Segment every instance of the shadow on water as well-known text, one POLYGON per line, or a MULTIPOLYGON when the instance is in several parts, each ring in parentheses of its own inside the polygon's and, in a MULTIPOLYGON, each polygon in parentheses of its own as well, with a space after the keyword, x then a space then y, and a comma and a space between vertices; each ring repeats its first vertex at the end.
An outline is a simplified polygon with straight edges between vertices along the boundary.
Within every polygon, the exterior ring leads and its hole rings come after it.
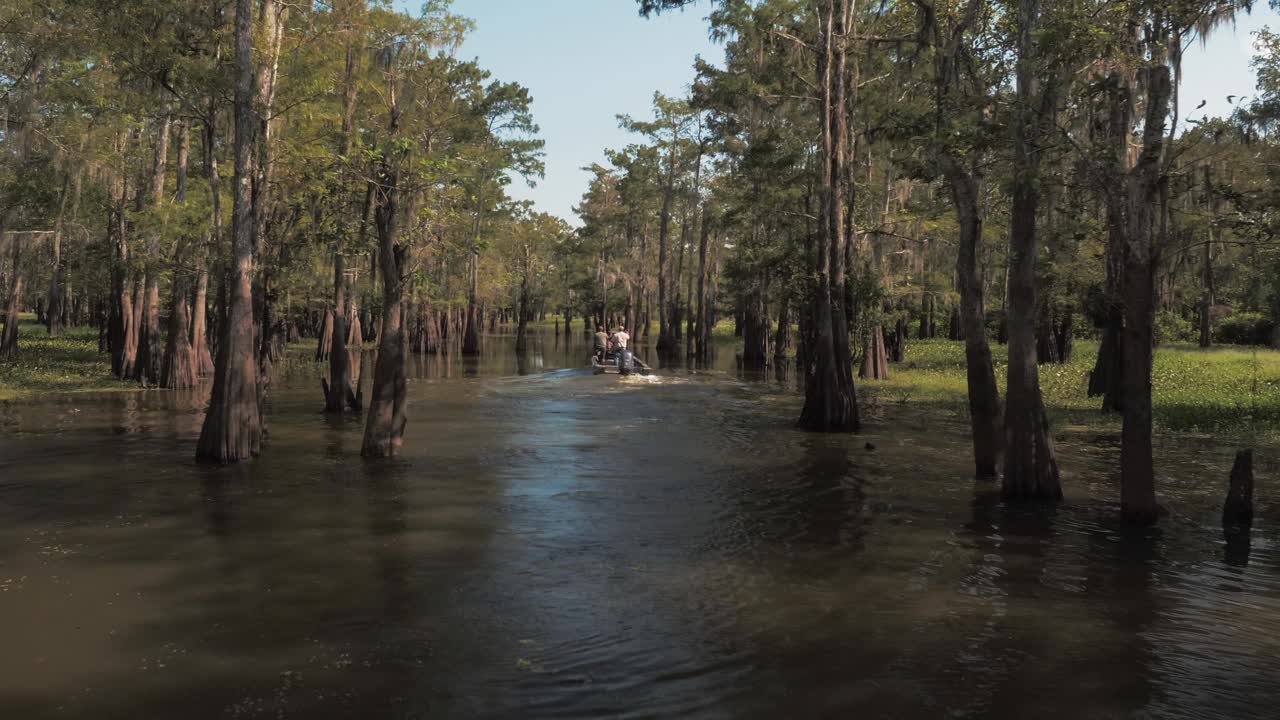
POLYGON ((969 481, 966 419, 944 405, 881 403, 859 437, 804 434, 793 427, 799 403, 794 372, 741 373, 724 347, 707 366, 681 360, 649 377, 593 376, 586 368, 589 338, 535 335, 525 356, 514 355, 510 336, 486 335, 481 356, 464 359, 455 347, 410 359, 410 420, 403 457, 389 463, 360 460, 362 417, 322 415, 316 366, 297 362, 271 387, 269 443, 260 459, 233 468, 207 469, 190 460, 204 400, 161 393, 72 397, 3 407, 0 458, 0 715, 25 718, 182 717, 780 717, 1272 717, 1280 693, 1280 555, 1264 501, 1252 533, 1223 537, 1216 520, 1226 447, 1187 442, 1162 445, 1162 498, 1180 510, 1157 530, 1127 531, 1112 506, 1115 448, 1064 431, 1060 447, 1070 498, 1059 508, 1007 506, 995 486, 969 481))

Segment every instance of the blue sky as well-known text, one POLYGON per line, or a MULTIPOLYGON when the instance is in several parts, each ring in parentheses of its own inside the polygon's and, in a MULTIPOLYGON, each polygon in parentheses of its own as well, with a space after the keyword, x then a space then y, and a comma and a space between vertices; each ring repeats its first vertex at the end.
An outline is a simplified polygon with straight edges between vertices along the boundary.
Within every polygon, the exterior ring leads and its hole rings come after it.
MULTIPOLYGON (((547 145, 546 178, 530 189, 517 180, 510 191, 519 198, 533 200, 537 208, 577 223, 572 209, 582 196, 589 175, 579 169, 602 160, 604 148, 625 146, 632 138, 617 127, 616 114, 647 115, 654 91, 679 95, 692 80, 695 55, 720 63, 724 51, 708 40, 706 17, 710 6, 703 0, 687 10, 647 20, 638 17, 636 0, 455 0, 453 10, 476 21, 477 27, 462 48, 461 57, 479 57, 482 66, 504 81, 517 81, 530 89, 534 98, 534 114, 547 145)), ((1235 27, 1221 27, 1203 48, 1197 43, 1186 55, 1182 102, 1185 112, 1207 99, 1208 104, 1192 116, 1229 114, 1226 95, 1253 95, 1255 78, 1249 67, 1251 32, 1265 25, 1280 29, 1276 14, 1262 2, 1251 15, 1240 19, 1235 27)), ((418 0, 401 0, 401 5, 416 5, 418 0)))

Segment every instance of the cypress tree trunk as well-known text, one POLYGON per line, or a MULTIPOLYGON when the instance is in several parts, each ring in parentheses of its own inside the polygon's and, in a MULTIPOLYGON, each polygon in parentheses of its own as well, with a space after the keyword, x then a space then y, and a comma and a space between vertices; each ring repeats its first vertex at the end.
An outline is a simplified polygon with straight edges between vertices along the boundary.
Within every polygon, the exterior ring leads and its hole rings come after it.
POLYGON ((133 377, 137 351, 137 328, 134 321, 133 286, 127 265, 130 259, 125 213, 125 205, 127 197, 127 182, 120 180, 120 196, 109 216, 109 234, 114 240, 114 265, 112 275, 112 301, 109 337, 109 343, 112 353, 112 373, 122 379, 133 377))
MULTIPOLYGON (((325 385, 325 413, 341 413, 346 406, 359 411, 352 385, 351 357, 347 347, 348 330, 346 320, 347 278, 341 237, 335 244, 334 255, 333 308, 326 314, 317 352, 317 361, 329 360, 329 380, 325 385)), ((340 139, 339 156, 345 158, 349 156, 355 133, 355 109, 359 89, 355 79, 358 66, 358 51, 353 30, 355 16, 364 10, 364 0, 355 0, 334 8, 347 14, 343 89, 342 134, 340 139)), ((360 235, 364 234, 364 226, 368 211, 366 206, 361 214, 360 235)), ((346 231, 351 225, 343 223, 340 230, 346 231)), ((366 191, 366 205, 370 197, 366 191)))
MULTIPOLYGON (((358 294, 349 288, 345 321, 346 325, 346 344, 349 349, 359 349, 364 343, 366 338, 365 327, 362 321, 362 312, 358 294)), ((335 318, 335 329, 339 323, 335 318)))
POLYGON ((1014 180, 1011 205, 1010 270, 1008 299, 1009 357, 1007 387, 1005 472, 1002 493, 1007 500, 1059 500, 1062 496, 1059 474, 1040 389, 1035 344, 1037 310, 1035 267, 1038 240, 1036 224, 1039 199, 1039 178, 1041 151, 1038 146, 1055 104, 1053 89, 1045 89, 1033 66, 1035 47, 1034 30, 1039 14, 1039 0, 1020 0, 1018 9, 1017 114, 1014 125, 1014 180))
POLYGON ((1204 188, 1207 196, 1211 198, 1209 202, 1212 220, 1210 235, 1202 250, 1202 270, 1203 292, 1200 307, 1199 327, 1200 331, 1199 346, 1203 348, 1212 346, 1212 332, 1211 313, 1215 300, 1215 284, 1213 268, 1214 257, 1213 252, 1218 233, 1216 221, 1220 205, 1213 186, 1211 165, 1205 164, 1204 169, 1204 188))
POLYGON ((463 355, 472 356, 479 354, 479 328, 481 321, 479 314, 479 309, 475 295, 478 293, 478 250, 471 253, 470 264, 470 288, 464 323, 462 351, 463 355))
POLYGON ((212 375, 214 371, 214 365, 207 338, 207 302, 209 275, 208 270, 201 270, 199 275, 192 308, 191 331, 191 343, 198 375, 204 377, 212 375))
POLYGON ((659 334, 657 349, 660 354, 668 354, 673 351, 675 344, 670 321, 667 294, 667 260, 671 213, 671 208, 674 192, 674 177, 675 153, 674 142, 670 153, 668 179, 665 187, 660 217, 658 265, 658 300, 659 334))
POLYGON ((332 351, 334 322, 335 313, 333 309, 329 309, 324 312, 317 338, 317 346, 315 357, 315 362, 324 362, 328 360, 332 351))
MULTIPOLYGON (((147 246, 150 257, 145 275, 138 340, 138 361, 135 378, 142 383, 155 383, 159 381, 162 352, 159 309, 159 269, 154 260, 159 255, 158 232, 153 230, 149 235, 147 246)), ((169 134, 171 123, 171 115, 167 109, 158 124, 151 176, 151 185, 147 205, 154 208, 163 202, 169 143, 169 134)))
MULTIPOLYGON (((52 240, 53 267, 51 280, 49 288, 47 317, 49 336, 61 336, 69 309, 67 300, 70 290, 65 280, 65 264, 62 257, 62 243, 66 216, 76 217, 82 185, 82 175, 77 172, 73 181, 70 171, 64 178, 62 194, 52 240), (72 197, 68 214, 68 189, 72 197)), ((84 147, 86 140, 81 140, 81 151, 84 147)))
POLYGON ((1036 344, 1037 360, 1039 364, 1055 364, 1059 362, 1055 338, 1055 328, 1050 309, 1042 300, 1036 331, 1036 344))
POLYGON ((816 248, 817 283, 811 299, 811 346, 805 354, 806 363, 805 401, 799 423, 804 429, 828 432, 857 430, 859 425, 844 305, 845 283, 844 252, 844 187, 847 129, 846 86, 846 48, 851 10, 849 0, 823 0, 819 7, 820 41, 817 72, 821 94, 822 150, 822 194, 816 248))
POLYGON ((384 308, 383 331, 380 335, 370 402, 361 454, 370 458, 390 457, 399 453, 407 420, 407 392, 402 314, 402 289, 401 270, 405 249, 397 244, 395 172, 384 168, 384 186, 376 212, 382 269, 384 275, 383 288, 384 308))
POLYGON ((907 342, 909 331, 906 319, 900 316, 896 319, 892 342, 888 344, 889 354, 891 361, 897 363, 901 363, 905 362, 905 349, 907 342))
MULTIPOLYGON (((9 292, 5 308, 5 321, 3 330, 0 334, 0 355, 12 357, 17 354, 17 344, 19 332, 19 317, 24 287, 24 278, 21 271, 22 249, 22 234, 14 234, 12 238, 12 275, 9 292)), ((0 223, 0 239, 3 239, 3 223, 0 223)))
MULTIPOLYGON (((221 184, 215 147, 216 135, 216 114, 212 100, 210 110, 204 124, 204 156, 206 178, 211 192, 210 236, 205 249, 205 253, 215 254, 222 238, 221 213, 221 184)), ((214 363, 208 340, 208 300, 209 270, 203 266, 197 280, 194 298, 192 302, 191 343, 198 375, 202 377, 212 376, 214 370, 214 363)))
MULTIPOLYGON (((791 341, 790 303, 784 299, 780 303, 777 326, 775 330, 773 358, 776 366, 782 366, 787 365, 791 341)), ((692 343, 693 335, 689 337, 692 343)))
POLYGON ((161 371, 160 383, 162 387, 172 389, 183 389, 193 387, 198 383, 198 371, 195 357, 187 333, 190 322, 190 309, 185 289, 179 277, 175 277, 173 296, 171 301, 165 358, 161 371))
POLYGON ((462 354, 468 356, 474 356, 479 354, 480 317, 478 303, 478 280, 479 246, 482 229, 483 201, 483 183, 478 198, 478 207, 476 216, 474 245, 469 256, 469 273, 468 298, 463 335, 462 354))
POLYGON ((1131 89, 1120 73, 1114 73, 1108 78, 1109 98, 1107 173, 1109 182, 1103 192, 1106 209, 1108 236, 1106 277, 1107 283, 1106 307, 1104 311, 1102 338, 1094 369, 1091 373, 1088 392, 1090 397, 1103 397, 1102 412, 1123 412, 1125 401, 1123 374, 1125 349, 1122 342, 1125 314, 1123 302, 1127 248, 1125 237, 1128 208, 1124 193, 1116 189, 1125 185, 1125 169, 1129 162, 1129 141, 1133 103, 1131 89))
MULTIPOLYGON (((175 248, 173 286, 171 292, 168 328, 165 351, 160 373, 160 386, 171 389, 183 389, 195 386, 199 380, 197 362, 188 333, 191 323, 191 315, 187 284, 183 275, 183 254, 185 241, 180 237, 175 248)), ((185 204, 189 151, 189 135, 187 123, 183 122, 179 124, 176 201, 180 205, 185 204)))
POLYGON ((346 284, 345 259, 341 252, 335 252, 334 261, 334 279, 333 310, 326 317, 327 331, 330 335, 329 362, 329 380, 325 387, 325 413, 342 413, 345 407, 354 404, 354 393, 351 387, 350 355, 346 343, 347 332, 344 312, 346 284))
MULTIPOLYGON (((527 326, 530 314, 529 308, 530 302, 529 279, 530 269, 530 248, 526 245, 523 250, 524 254, 524 264, 521 279, 521 284, 519 300, 519 316, 515 349, 518 354, 524 354, 527 350, 527 326)), ((634 325, 628 325, 633 329, 634 325)))
POLYGON ((1155 277, 1155 256, 1153 232, 1153 211, 1162 181, 1166 122, 1172 90, 1169 68, 1161 65, 1140 70, 1139 79, 1144 85, 1147 107, 1143 127, 1142 152, 1127 179, 1127 213, 1124 287, 1125 312, 1123 378, 1125 395, 1121 453, 1122 513, 1126 521, 1141 524, 1153 523, 1157 518, 1152 441, 1151 375, 1153 358, 1153 336, 1155 277))
POLYGON ((757 287, 750 290, 745 299, 744 316, 744 349, 742 359, 743 369, 756 371, 764 369, 767 364, 768 340, 763 303, 762 291, 757 287))
POLYGON ((930 307, 932 300, 932 295, 928 293, 924 293, 921 297, 921 308, 918 331, 918 339, 925 340, 930 338, 930 319, 931 312, 930 307))
MULTIPOLYGON (((713 331, 718 319, 715 309, 718 295, 716 266, 716 262, 713 257, 708 263, 706 279, 706 302, 702 317, 699 322, 701 331, 701 337, 699 344, 701 358, 705 361, 711 355, 711 342, 713 331)), ((801 312, 801 321, 803 322, 806 314, 801 312)))
POLYGON ((864 342, 864 348, 863 361, 859 373, 860 378, 871 380, 889 380, 889 373, 888 356, 883 326, 876 325, 870 331, 864 342))
MULTIPOLYGON (((710 215, 710 206, 703 205, 700 225, 699 238, 699 255, 697 277, 696 302, 696 310, 691 318, 690 339, 688 346, 688 357, 706 358, 705 340, 703 336, 706 323, 706 290, 707 250, 709 237, 710 215)), ((784 303, 784 312, 788 309, 784 303)))
POLYGON ((993 365, 992 354, 986 333, 985 303, 981 273, 978 262, 982 240, 983 222, 978 203, 979 185, 974 173, 965 171, 955 159, 948 157, 943 160, 959 219, 959 245, 957 259, 957 275, 961 302, 953 317, 953 324, 959 324, 965 347, 967 385, 976 478, 992 478, 996 476, 1002 448, 1001 405, 993 365))
POLYGON ((683 330, 684 306, 680 288, 684 274, 685 256, 685 248, 689 244, 690 232, 692 225, 689 215, 685 213, 682 223, 679 246, 676 262, 676 269, 672 281, 673 297, 671 307, 671 322, 673 346, 673 351, 677 350, 684 337, 683 330))
POLYGON ((1067 308, 1057 322, 1055 328, 1055 337, 1057 353, 1059 361, 1064 364, 1069 364, 1072 360, 1074 351, 1073 332, 1073 313, 1071 308, 1067 308))
MULTIPOLYGON (((383 284, 383 306, 382 327, 378 334, 378 350, 372 387, 372 398, 368 412, 361 454, 368 458, 390 457, 399 453, 407 420, 407 392, 405 344, 403 321, 403 275, 409 249, 399 243, 398 210, 399 157, 391 157, 399 134, 400 111, 396 75, 392 58, 387 91, 390 118, 387 148, 383 153, 378 169, 375 219, 379 243, 379 258, 383 284)), ((478 320, 474 298, 469 302, 468 317, 473 331, 478 320)))
MULTIPOLYGON (((233 201, 232 271, 228 288, 228 305, 225 325, 221 332, 210 405, 205 417, 196 452, 197 460, 224 464, 249 459, 261 450, 262 424, 259 403, 253 320, 252 279, 256 228, 252 186, 256 145, 256 114, 254 106, 254 72, 253 49, 254 5, 253 0, 236 0, 235 117, 235 191, 233 201)), ((272 12, 276 0, 264 0, 267 12, 272 12)))

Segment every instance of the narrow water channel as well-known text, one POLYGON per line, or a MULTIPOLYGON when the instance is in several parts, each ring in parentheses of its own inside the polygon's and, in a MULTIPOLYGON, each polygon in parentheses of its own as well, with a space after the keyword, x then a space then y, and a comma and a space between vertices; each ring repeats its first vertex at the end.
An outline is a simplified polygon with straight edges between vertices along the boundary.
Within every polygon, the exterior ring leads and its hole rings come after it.
MULTIPOLYGON (((903 718, 1274 718, 1280 703, 1280 559, 1272 504, 1264 503, 1252 536, 1227 543, 1216 523, 1231 447, 1185 439, 1161 442, 1162 497, 1174 512, 1157 530, 1125 531, 1115 520, 1115 446, 1067 433, 1060 445, 1069 501, 1055 511, 1004 506, 993 487, 970 480, 965 422, 942 409, 910 404, 872 409, 866 433, 857 437, 808 435, 792 428, 800 399, 788 382, 741 375, 723 352, 713 368, 664 370, 648 378, 595 377, 585 369, 585 342, 544 335, 521 363, 507 338, 490 337, 479 360, 448 356, 415 359, 404 457, 387 463, 359 459, 362 423, 324 418, 316 368, 297 362, 275 383, 270 400, 270 436, 262 458, 239 467, 209 470, 191 460, 204 397, 157 392, 66 396, 0 406, 0 718, 868 717, 903 718)), ((1277 489, 1263 471, 1258 490, 1264 501, 1277 489)))

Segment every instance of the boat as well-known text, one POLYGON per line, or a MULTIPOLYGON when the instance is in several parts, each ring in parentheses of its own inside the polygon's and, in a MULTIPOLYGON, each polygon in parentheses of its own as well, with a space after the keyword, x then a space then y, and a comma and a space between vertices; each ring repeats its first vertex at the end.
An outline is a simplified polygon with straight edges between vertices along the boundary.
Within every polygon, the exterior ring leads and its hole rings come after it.
POLYGON ((628 375, 633 374, 648 375, 653 369, 628 350, 624 350, 624 359, 622 363, 617 362, 616 353, 612 351, 607 354, 603 363, 594 352, 590 357, 591 366, 595 374, 611 374, 628 375))

